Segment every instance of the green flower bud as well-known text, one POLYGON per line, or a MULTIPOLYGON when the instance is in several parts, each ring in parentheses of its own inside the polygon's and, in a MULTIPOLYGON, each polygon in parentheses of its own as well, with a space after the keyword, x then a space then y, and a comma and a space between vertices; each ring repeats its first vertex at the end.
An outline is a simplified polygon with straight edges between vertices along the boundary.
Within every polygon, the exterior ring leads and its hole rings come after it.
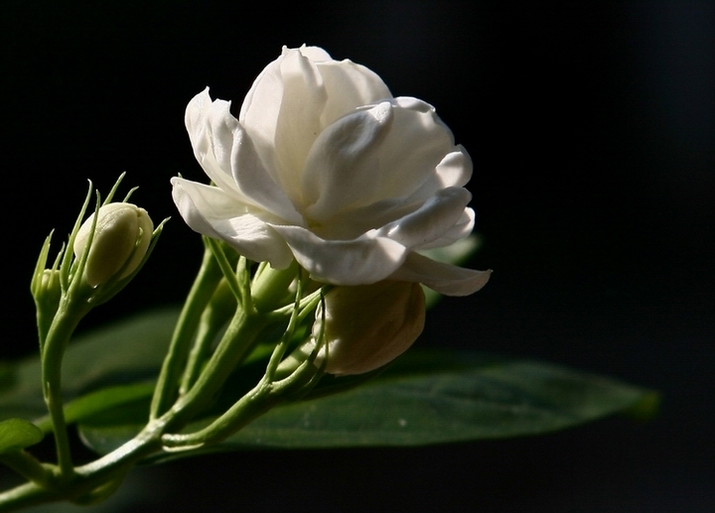
POLYGON ((60 301, 61 293, 60 272, 55 269, 43 269, 39 277, 39 284, 37 289, 36 300, 55 310, 60 301))
POLYGON ((36 304, 37 322, 40 340, 44 341, 60 304, 62 292, 60 276, 60 271, 56 269, 38 269, 32 283, 32 293, 36 304))
MULTIPOLYGON (((129 203, 109 203, 99 209, 96 227, 87 259, 84 274, 87 283, 93 287, 101 286, 115 277, 120 280, 132 274, 142 262, 151 242, 153 230, 153 223, 145 210, 129 203)), ((93 222, 94 213, 84 223, 79 230, 75 239, 73 249, 76 257, 80 258, 90 238, 93 222)))

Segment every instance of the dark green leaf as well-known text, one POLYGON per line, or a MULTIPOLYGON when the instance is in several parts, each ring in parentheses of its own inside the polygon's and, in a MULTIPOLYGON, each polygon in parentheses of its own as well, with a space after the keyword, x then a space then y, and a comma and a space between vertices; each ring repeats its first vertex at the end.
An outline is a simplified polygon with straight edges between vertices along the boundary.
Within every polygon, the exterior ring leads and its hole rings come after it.
MULTIPOLYGON (((574 426, 619 412, 642 416, 651 414, 657 404, 657 394, 609 379, 543 363, 505 359, 470 353, 412 350, 402 357, 382 375, 352 390, 310 401, 287 404, 268 413, 223 443, 206 451, 224 451, 264 447, 298 448, 397 445, 416 445, 540 434, 574 426)), ((80 338, 69 346, 64 367, 64 396, 70 401, 66 410, 69 422, 82 422, 82 434, 90 446, 103 453, 111 450, 129 439, 143 426, 152 382, 162 361, 177 315, 176 310, 165 310, 137 317, 80 338)), ((37 418, 45 414, 40 388, 39 361, 28 360, 3 369, 0 408, 2 417, 37 418)), ((324 381, 326 386, 342 387, 340 377, 324 381)), ((49 424, 43 420, 40 425, 48 430, 49 424)))
MULTIPOLYGON (((650 392, 614 380, 544 363, 490 357, 472 353, 412 350, 380 377, 347 392, 311 401, 288 404, 273 410, 218 446, 207 448, 206 452, 226 451, 256 448, 309 448, 419 445, 543 434, 571 427, 634 408, 650 392)), ((82 427, 83 438, 98 452, 108 452, 130 438, 138 430, 138 426, 96 425, 82 427)))
POLYGON ((0 422, 0 454, 18 450, 38 443, 43 437, 42 431, 35 425, 23 419, 16 418, 12 418, 0 422))

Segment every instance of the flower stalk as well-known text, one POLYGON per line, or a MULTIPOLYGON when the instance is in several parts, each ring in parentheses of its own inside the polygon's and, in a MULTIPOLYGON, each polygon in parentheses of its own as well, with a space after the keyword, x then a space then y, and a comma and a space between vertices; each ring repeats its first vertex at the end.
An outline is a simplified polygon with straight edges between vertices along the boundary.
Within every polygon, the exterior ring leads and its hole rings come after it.
POLYGON ((106 301, 124 288, 144 264, 157 241, 166 220, 155 229, 144 210, 127 203, 110 203, 124 175, 121 175, 103 203, 97 191, 95 212, 86 222, 82 222, 92 196, 92 183, 66 244, 60 250, 52 266, 46 269, 50 249, 51 235, 47 237, 42 247, 33 275, 30 288, 36 305, 41 362, 41 388, 55 440, 57 466, 51 466, 39 463, 29 454, 22 451, 3 452, 1 460, 32 481, 28 487, 17 489, 2 496, 12 503, 17 492, 23 489, 29 498, 39 494, 33 487, 41 487, 47 496, 62 496, 73 488, 70 484, 77 479, 77 471, 73 462, 64 410, 62 390, 62 363, 65 351, 78 324, 93 308, 106 301))
POLYGON ((200 268, 185 302, 174 330, 168 351, 161 368, 150 407, 150 420, 156 419, 166 411, 176 399, 177 395, 175 386, 181 375, 190 350, 193 337, 199 325, 203 313, 215 292, 222 277, 220 268, 206 239, 204 238, 204 251, 200 268))
POLYGON ((18 450, 5 453, 0 455, 0 461, 30 481, 40 486, 45 487, 49 485, 52 475, 53 467, 49 465, 41 463, 30 454, 23 450, 18 450))

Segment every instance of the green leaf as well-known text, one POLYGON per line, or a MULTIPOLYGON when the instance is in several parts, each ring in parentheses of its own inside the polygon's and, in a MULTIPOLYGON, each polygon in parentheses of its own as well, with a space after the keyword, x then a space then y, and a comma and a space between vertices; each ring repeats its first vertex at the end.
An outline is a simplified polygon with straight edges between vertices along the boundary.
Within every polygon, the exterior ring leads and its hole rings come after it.
MULTIPOLYGON (((422 351, 413 349, 373 380, 345 392, 309 401, 286 404, 273 410, 221 444, 208 448, 204 452, 228 451, 257 448, 297 448, 417 445, 535 435, 572 427, 620 412, 643 417, 651 416, 657 407, 657 394, 610 379, 545 363, 453 351, 422 351)), ((89 446, 101 453, 109 452, 131 438, 144 426, 152 385, 166 350, 178 313, 172 309, 142 315, 77 339, 68 348, 64 368, 64 396, 69 402, 65 410, 69 422, 80 422, 82 435, 89 446)), ((40 387, 39 361, 35 359, 0 367, 0 418, 17 417, 36 419, 46 414, 40 387)), ((344 378, 325 378, 315 392, 347 384, 344 378)), ((246 368, 237 376, 239 389, 243 388, 241 380, 248 377, 246 368)), ((40 419, 38 431, 49 430, 47 419, 40 419)), ((197 453, 189 452, 172 455, 177 458, 197 453)), ((161 455, 154 459, 158 461, 168 456, 161 455)))
MULTIPOLYGON (((507 359, 454 351, 427 351, 411 350, 381 376, 350 391, 316 400, 289 404, 274 409, 219 445, 208 448, 200 452, 213 452, 263 448, 313 448, 379 446, 411 446, 471 440, 479 440, 543 434, 571 427, 634 408, 652 393, 611 379, 540 362, 507 359)), ((82 437, 94 449, 101 453, 109 452, 131 438, 138 430, 138 425, 82 425, 82 437)), ((156 456, 155 461, 198 454, 191 452, 156 456)))
POLYGON ((43 437, 42 431, 35 425, 23 419, 16 418, 12 418, 0 422, 0 454, 16 451, 40 442, 43 437))

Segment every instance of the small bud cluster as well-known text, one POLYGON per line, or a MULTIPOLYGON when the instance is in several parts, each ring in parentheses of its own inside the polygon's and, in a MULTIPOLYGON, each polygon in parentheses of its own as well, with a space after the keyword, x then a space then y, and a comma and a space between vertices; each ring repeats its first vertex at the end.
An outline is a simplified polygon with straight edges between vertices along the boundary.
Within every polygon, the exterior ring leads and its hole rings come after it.
POLYGON ((96 211, 83 222, 82 221, 93 194, 91 184, 85 201, 66 245, 62 247, 52 265, 47 267, 52 235, 47 237, 40 253, 31 284, 31 289, 36 305, 40 338, 44 340, 58 311, 74 312, 70 315, 80 318, 91 308, 107 301, 121 290, 139 270, 147 259, 163 227, 163 221, 156 229, 146 210, 125 201, 110 202, 123 176, 121 176, 101 206, 98 191, 96 211))

